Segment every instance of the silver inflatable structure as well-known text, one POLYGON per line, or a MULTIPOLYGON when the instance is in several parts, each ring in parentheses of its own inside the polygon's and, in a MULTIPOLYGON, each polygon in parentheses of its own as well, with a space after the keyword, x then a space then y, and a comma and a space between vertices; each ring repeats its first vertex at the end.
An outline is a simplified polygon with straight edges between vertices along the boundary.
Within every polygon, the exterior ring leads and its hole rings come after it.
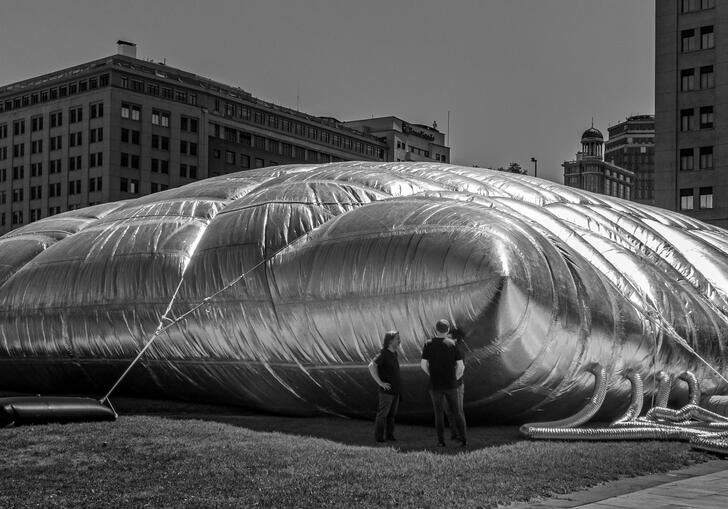
MULTIPOLYGON (((679 214, 583 191, 526 176, 446 164, 344 162, 324 165, 291 165, 224 175, 129 201, 103 204, 40 220, 0 237, 0 389, 25 392, 105 394, 145 346, 149 346, 118 388, 121 393, 233 404, 288 415, 327 413, 369 417, 375 409, 376 389, 366 369, 386 330, 399 329, 404 390, 400 415, 414 421, 432 419, 425 377, 419 368, 421 348, 439 318, 447 318, 464 332, 466 344, 465 407, 470 423, 563 419, 550 429, 579 426, 587 418, 635 423, 645 402, 657 399, 661 376, 674 380, 689 370, 705 401, 724 394, 728 324, 728 232, 679 214)), ((698 404, 688 383, 674 382, 671 393, 671 405, 698 404)))

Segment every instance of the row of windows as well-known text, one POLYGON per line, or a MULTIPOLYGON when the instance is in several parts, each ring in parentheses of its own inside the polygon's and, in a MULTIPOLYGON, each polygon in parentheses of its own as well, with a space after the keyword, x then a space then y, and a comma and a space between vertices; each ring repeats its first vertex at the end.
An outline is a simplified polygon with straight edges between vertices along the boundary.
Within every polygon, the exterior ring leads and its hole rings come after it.
POLYGON ((698 121, 696 125, 696 108, 689 108, 680 110, 680 130, 684 132, 699 129, 709 129, 714 127, 714 110, 713 106, 704 106, 697 108, 698 116, 697 115, 698 121))
POLYGON ((715 44, 714 35, 714 26, 705 26, 698 29, 687 29, 681 31, 681 41, 680 52, 686 52, 713 48, 715 44))
MULTIPOLYGON (((689 171, 695 169, 695 154, 696 150, 693 148, 684 148, 679 150, 679 167, 681 171, 689 171)), ((706 146, 697 148, 698 156, 698 169, 713 169, 713 146, 706 146)))
POLYGON ((185 103, 192 105, 197 105, 197 95, 182 89, 174 89, 169 87, 161 86, 158 83, 150 81, 145 83, 144 81, 137 78, 132 78, 122 75, 120 79, 120 84, 122 88, 130 89, 136 92, 143 93, 154 96, 185 103))
POLYGON ((715 7, 715 0, 681 0, 681 13, 685 13, 697 11, 710 9, 715 7))
MULTIPOLYGON (((302 137, 339 147, 345 150, 365 154, 370 157, 384 159, 384 149, 335 132, 294 121, 284 117, 239 104, 225 103, 225 116, 251 122, 302 137)), ((226 138, 219 125, 213 123, 213 132, 215 137, 226 138)), ((219 112, 219 100, 215 99, 216 111, 219 112)))
MULTIPOLYGON (((699 77, 698 86, 699 84, 699 89, 707 89, 715 87, 715 75, 713 65, 702 66, 697 69, 699 77)), ((696 69, 691 68, 689 69, 682 69, 680 72, 680 91, 689 91, 696 90, 696 69)))
MULTIPOLYGON (((75 171, 83 169, 83 155, 68 157, 67 162, 68 171, 75 171)), ((103 166, 103 152, 89 153, 89 168, 91 168, 103 166)), ((23 179, 25 176, 25 165, 17 165, 12 167, 12 179, 15 180, 23 179)), ((49 173, 53 174, 62 172, 62 159, 49 160, 49 173)), ((31 177, 43 176, 43 162, 36 162, 31 164, 31 177)), ((6 180, 7 168, 0 168, 0 183, 6 180)))
MULTIPOLYGON (((103 127, 89 129, 89 143, 95 143, 103 141, 103 127)), ((50 151, 62 150, 63 146, 63 139, 62 135, 49 137, 49 145, 50 151)), ((83 143, 82 131, 69 134, 69 147, 81 146, 83 143)), ((43 140, 32 140, 30 146, 31 147, 30 154, 38 154, 43 152, 43 140)), ((13 144, 12 157, 23 157, 25 154, 25 143, 13 144)), ((0 160, 7 159, 7 147, 0 147, 0 160)), ((124 136, 122 131, 122 138, 124 136)))
POLYGON ((69 96, 95 89, 109 85, 109 74, 103 74, 101 75, 52 87, 46 89, 5 100, 0 102, 0 112, 7 111, 69 96))
MULTIPOLYGON (((121 118, 137 121, 141 121, 141 106, 125 102, 121 104, 121 118)), ((151 121, 152 125, 170 128, 171 124, 170 122, 171 116, 171 112, 156 109, 152 109, 151 121)), ((194 133, 198 133, 198 119, 180 114, 180 130, 194 133)))
MULTIPOLYGON (((46 187, 46 193, 49 198, 62 197, 62 182, 49 183, 46 187)), ((81 180, 77 179, 68 181, 66 186, 68 195, 75 195, 82 194, 81 180)), ((102 177, 93 177, 88 179, 88 192, 97 192, 102 191, 102 177)), ((37 186, 30 186, 29 191, 29 197, 30 201, 42 199, 44 193, 42 184, 37 186)), ((13 203, 21 202, 25 201, 25 195, 24 188, 14 188, 11 192, 11 199, 13 203)), ((0 205, 7 203, 7 195, 5 189, 0 192, 0 205)))
MULTIPOLYGON (((695 189, 691 188, 684 188, 679 190, 680 204, 680 210, 695 210, 695 189)), ((714 208, 713 195, 713 187, 700 187, 698 190, 698 205, 700 209, 710 209, 714 208)))
MULTIPOLYGON (((82 122, 83 118, 83 106, 69 108, 69 123, 72 124, 82 122)), ((44 115, 37 115, 30 118, 30 128, 31 132, 35 132, 42 131, 44 127, 44 115)), ((58 127, 63 125, 63 111, 49 112, 49 123, 51 128, 58 127)), ((25 134, 26 130, 26 119, 18 119, 13 122, 13 136, 21 136, 25 134)), ((96 103, 90 105, 91 118, 98 118, 103 116, 103 103, 96 103)), ((0 125, 0 140, 8 137, 8 126, 6 122, 0 125)))

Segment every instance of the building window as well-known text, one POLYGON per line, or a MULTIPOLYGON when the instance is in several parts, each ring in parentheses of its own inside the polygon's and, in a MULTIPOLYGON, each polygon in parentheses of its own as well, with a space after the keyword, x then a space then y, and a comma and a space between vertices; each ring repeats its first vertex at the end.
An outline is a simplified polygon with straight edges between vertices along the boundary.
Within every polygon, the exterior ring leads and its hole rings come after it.
POLYGON ((686 30, 681 30, 681 52, 693 51, 698 49, 697 43, 698 43, 695 31, 695 29, 690 29, 686 30))
POLYGON ((62 148, 62 137, 63 136, 60 135, 56 136, 51 136, 49 140, 50 142, 50 150, 52 151, 57 150, 61 150, 62 148))
POLYGON ((250 156, 245 154, 240 154, 240 167, 247 168, 251 167, 250 166, 250 156))
POLYGON ((81 194, 81 180, 74 180, 68 182, 68 194, 70 195, 81 194))
POLYGON ((69 157, 68 160, 68 171, 82 170, 82 157, 80 154, 79 156, 69 157))
POLYGON ((714 31, 713 26, 707 26, 705 27, 701 27, 700 31, 701 37, 701 49, 709 49, 714 47, 714 31))
POLYGON ((22 188, 17 188, 12 190, 12 202, 19 202, 24 201, 24 189, 22 188))
POLYGON ((122 103, 121 108, 121 117, 127 119, 135 120, 136 121, 140 120, 141 108, 140 106, 127 103, 122 103))
POLYGON ((98 127, 100 128, 90 129, 89 132, 89 143, 94 143, 103 141, 103 127, 98 127))
POLYGON ((32 163, 31 166, 31 175, 32 177, 41 176, 43 175, 43 165, 42 161, 37 163, 32 163))
POLYGON ((151 144, 153 148, 164 150, 169 150, 169 137, 162 136, 158 135, 152 135, 152 142, 151 144))
POLYGON ((44 119, 42 115, 40 115, 31 118, 31 132, 35 132, 43 129, 43 121, 44 119))
POLYGON ((163 127, 169 127, 170 114, 167 112, 154 109, 152 112, 152 125, 159 125, 163 127))
POLYGON ((187 131, 196 133, 198 130, 198 119, 184 116, 181 116, 181 131, 187 131))
POLYGON ((120 191, 135 194, 139 192, 139 181, 135 179, 121 178, 120 181, 120 191))
POLYGON ((699 209, 713 209, 713 187, 699 187, 699 209))
POLYGON ((24 143, 19 143, 21 144, 14 144, 13 147, 13 156, 14 158, 23 157, 25 153, 24 148, 24 143))
POLYGON ((12 223, 13 225, 22 224, 23 222, 23 212, 21 211, 13 211, 12 214, 12 223))
POLYGON ((687 131, 691 130, 694 122, 694 109, 685 109, 680 111, 680 131, 687 131))
POLYGON ((712 65, 708 66, 704 66, 700 67, 700 89, 713 88, 714 86, 714 69, 712 65))
POLYGON ((700 0, 681 0, 681 7, 680 12, 683 13, 691 12, 697 10, 698 10, 700 0))
POLYGON ((713 149, 712 145, 707 147, 699 147, 699 169, 713 169, 713 149))
POLYGON ((82 135, 81 131, 76 133, 70 133, 69 138, 69 147, 81 146, 82 142, 82 135))
POLYGON ((235 164, 235 153, 232 151, 226 151, 225 158, 226 164, 235 164))
POLYGON ((190 142, 189 145, 189 155, 193 156, 197 156, 197 143, 190 142))
POLYGON ((5 123, 1 124, 0 125, 0 139, 4 139, 7 138, 8 134, 7 124, 5 123))
POLYGON ((692 188, 687 189, 680 189, 680 210, 694 210, 694 193, 692 188))
POLYGON ((98 153, 93 153, 89 154, 89 166, 90 168, 95 167, 99 167, 103 165, 103 152, 96 152, 98 153))
POLYGON ((715 0, 701 0, 701 4, 700 8, 703 10, 710 9, 715 7, 715 0))
POLYGON ((93 192, 102 191, 102 177, 98 176, 100 177, 90 178, 89 179, 88 185, 89 187, 89 192, 93 192))
POLYGON ((104 104, 102 103, 95 103, 90 105, 90 118, 99 118, 103 117, 104 109, 104 104))
POLYGON ((63 122, 63 116, 61 111, 59 111, 50 114, 50 126, 51 128, 55 127, 62 126, 63 122))
POLYGON ((681 85, 680 87, 681 91, 687 91, 694 90, 695 86, 695 73, 694 69, 682 69, 681 72, 681 85))
POLYGON ((70 108, 69 113, 69 123, 74 123, 81 122, 83 118, 83 108, 81 107, 76 107, 74 108, 70 108))
POLYGON ((714 126, 713 106, 706 106, 700 108, 700 129, 706 129, 713 128, 714 126))
MULTIPOLYGON (((60 197, 61 195, 61 184, 62 183, 59 182, 55 183, 51 183, 48 188, 49 190, 49 197, 60 197)), ((49 213, 49 215, 54 215, 50 213, 49 213)))
POLYGON ((260 168, 265 166, 264 159, 260 158, 255 158, 255 166, 256 168, 260 168))
POLYGON ((35 140, 31 142, 31 153, 34 154, 42 153, 43 151, 43 141, 42 139, 40 140, 35 140))
POLYGON ((25 121, 26 120, 22 119, 21 120, 17 120, 13 122, 13 136, 17 136, 21 135, 25 133, 25 121))
POLYGON ((686 148, 684 149, 680 149, 680 170, 685 171, 689 170, 693 170, 694 166, 693 157, 693 148, 686 148))

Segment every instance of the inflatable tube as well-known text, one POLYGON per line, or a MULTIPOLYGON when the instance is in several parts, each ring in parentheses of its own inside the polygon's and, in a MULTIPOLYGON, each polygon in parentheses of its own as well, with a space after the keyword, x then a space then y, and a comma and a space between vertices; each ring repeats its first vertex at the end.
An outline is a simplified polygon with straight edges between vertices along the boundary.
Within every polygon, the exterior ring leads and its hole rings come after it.
POLYGON ((115 420, 117 416, 113 409, 103 405, 93 398, 73 397, 38 397, 18 397, 0 398, 0 426, 6 427, 12 425, 41 424, 55 422, 65 423, 70 422, 111 421, 115 420))

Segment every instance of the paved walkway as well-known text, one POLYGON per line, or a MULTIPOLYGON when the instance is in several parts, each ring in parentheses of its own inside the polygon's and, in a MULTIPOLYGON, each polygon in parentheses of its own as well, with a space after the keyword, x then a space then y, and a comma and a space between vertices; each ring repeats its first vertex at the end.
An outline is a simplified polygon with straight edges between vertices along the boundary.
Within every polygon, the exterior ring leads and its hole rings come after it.
POLYGON ((728 508, 728 460, 717 459, 683 469, 665 473, 614 481, 586 490, 564 495, 557 495, 552 498, 528 503, 505 506, 509 509, 540 509, 569 508, 592 509, 629 509, 728 508))

